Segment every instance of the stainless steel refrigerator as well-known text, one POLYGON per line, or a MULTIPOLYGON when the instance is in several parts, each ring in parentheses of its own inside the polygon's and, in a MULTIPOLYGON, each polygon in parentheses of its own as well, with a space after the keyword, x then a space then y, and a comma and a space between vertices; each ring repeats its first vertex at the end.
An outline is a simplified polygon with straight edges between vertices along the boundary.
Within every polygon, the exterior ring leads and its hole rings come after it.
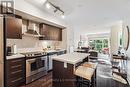
POLYGON ((3 17, 4 16, 0 15, 0 87, 4 87, 4 28, 3 25, 4 27, 3 22, 3 17))

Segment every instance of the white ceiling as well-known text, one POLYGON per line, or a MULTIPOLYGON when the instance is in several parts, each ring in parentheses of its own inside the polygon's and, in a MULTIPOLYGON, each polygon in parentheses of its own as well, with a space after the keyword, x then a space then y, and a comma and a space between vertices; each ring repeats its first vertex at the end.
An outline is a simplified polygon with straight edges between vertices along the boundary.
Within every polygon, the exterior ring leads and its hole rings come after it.
MULTIPOLYGON (((65 11, 66 18, 65 19, 67 22, 75 26, 83 26, 81 27, 86 26, 84 27, 89 26, 93 26, 93 27, 105 25, 111 24, 117 21, 125 19, 130 16, 130 0, 49 0, 49 1, 58 6, 63 10, 65 11)), ((40 4, 41 2, 38 4, 39 0, 29 0, 27 1, 31 2, 40 8, 44 10, 47 10, 43 4, 40 4)), ((50 12, 49 10, 48 12, 50 12)), ((52 13, 53 15, 53 12, 52 13)))

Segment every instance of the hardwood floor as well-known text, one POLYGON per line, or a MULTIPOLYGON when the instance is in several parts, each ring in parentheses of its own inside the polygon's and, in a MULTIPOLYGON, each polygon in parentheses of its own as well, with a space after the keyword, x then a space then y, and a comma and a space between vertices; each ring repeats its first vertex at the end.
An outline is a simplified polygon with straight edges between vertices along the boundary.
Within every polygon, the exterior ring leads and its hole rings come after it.
MULTIPOLYGON (((108 65, 99 64, 97 70, 97 86, 95 87, 130 87, 130 86, 126 85, 112 79, 111 68, 111 67, 112 66, 108 65)), ((52 87, 52 72, 51 72, 46 76, 45 76, 42 78, 29 84, 25 86, 20 86, 23 87, 52 87)))
POLYGON ((20 86, 23 87, 52 87, 52 72, 49 73, 45 76, 41 78, 40 79, 33 82, 27 85, 20 86))

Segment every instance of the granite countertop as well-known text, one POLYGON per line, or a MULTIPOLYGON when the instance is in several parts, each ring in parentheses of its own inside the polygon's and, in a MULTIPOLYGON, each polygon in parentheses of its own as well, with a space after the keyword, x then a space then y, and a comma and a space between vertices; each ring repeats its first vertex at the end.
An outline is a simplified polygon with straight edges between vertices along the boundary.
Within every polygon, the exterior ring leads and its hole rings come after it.
POLYGON ((58 50, 50 50, 46 51, 47 53, 56 52, 65 51, 65 49, 60 49, 58 50))
POLYGON ((6 56, 7 61, 8 60, 11 59, 15 59, 25 57, 24 55, 20 54, 14 54, 16 55, 6 56))
POLYGON ((80 62, 88 56, 91 54, 85 53, 80 53, 74 52, 72 53, 64 54, 59 56, 53 57, 53 60, 55 60, 63 62, 72 64, 76 64, 76 63, 80 62))
MULTIPOLYGON (((25 55, 18 53, 19 54, 15 54, 10 56, 6 56, 7 61, 8 60, 11 59, 15 59, 25 57, 25 55)), ((58 50, 48 50, 47 53, 57 52, 64 51, 66 49, 62 49, 58 50)), ((41 52, 42 52, 42 51, 41 50, 41 52)), ((25 51, 25 53, 26 53, 26 52, 25 51)))
POLYGON ((82 49, 76 49, 74 50, 75 52, 79 51, 83 51, 84 52, 86 50, 82 49))
POLYGON ((98 51, 94 50, 89 50, 89 52, 97 52, 98 54, 98 51))

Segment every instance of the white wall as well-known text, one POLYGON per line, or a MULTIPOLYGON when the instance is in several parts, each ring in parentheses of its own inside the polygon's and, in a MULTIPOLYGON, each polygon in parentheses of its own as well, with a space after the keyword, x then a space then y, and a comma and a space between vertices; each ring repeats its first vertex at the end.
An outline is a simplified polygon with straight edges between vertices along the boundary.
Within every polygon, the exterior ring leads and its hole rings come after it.
POLYGON ((67 31, 67 50, 68 52, 72 52, 74 47, 74 28, 72 26, 68 25, 66 31, 67 29, 66 33, 67 31))
MULTIPOLYGON (((76 49, 78 47, 78 43, 80 40, 80 35, 84 36, 87 35, 85 36, 92 34, 97 34, 110 33, 110 28, 108 27, 98 27, 98 26, 93 28, 89 27, 86 27, 78 26, 74 28, 74 45, 76 49)), ((86 44, 87 46, 87 43, 86 44)))
POLYGON ((111 27, 111 41, 110 39, 111 52, 113 54, 118 54, 118 49, 120 45, 120 34, 122 31, 122 21, 120 21, 118 22, 111 27))

